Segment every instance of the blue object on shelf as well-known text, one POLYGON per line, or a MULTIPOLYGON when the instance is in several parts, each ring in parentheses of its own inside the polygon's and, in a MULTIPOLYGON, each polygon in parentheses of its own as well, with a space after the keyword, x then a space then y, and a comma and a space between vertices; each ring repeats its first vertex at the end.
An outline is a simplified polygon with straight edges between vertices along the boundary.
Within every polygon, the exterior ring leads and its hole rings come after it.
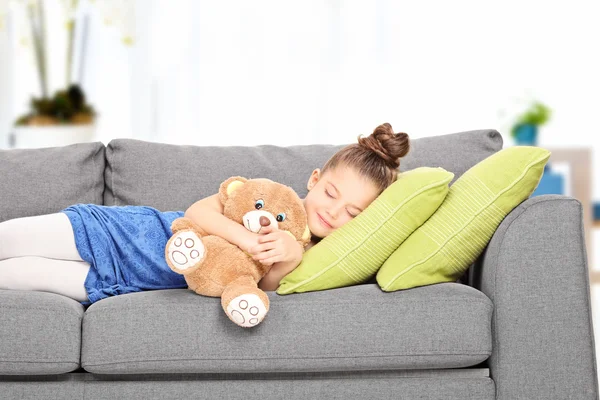
POLYGON ((531 196, 531 197, 548 194, 564 194, 564 177, 560 174, 552 171, 551 167, 546 163, 542 177, 537 187, 531 196))
POLYGON ((596 221, 600 221, 600 202, 595 202, 593 205, 593 219, 596 221))
POLYGON ((535 146, 537 143, 537 131, 538 133, 537 125, 529 124, 521 124, 515 127, 515 141, 517 145, 522 145, 535 146))

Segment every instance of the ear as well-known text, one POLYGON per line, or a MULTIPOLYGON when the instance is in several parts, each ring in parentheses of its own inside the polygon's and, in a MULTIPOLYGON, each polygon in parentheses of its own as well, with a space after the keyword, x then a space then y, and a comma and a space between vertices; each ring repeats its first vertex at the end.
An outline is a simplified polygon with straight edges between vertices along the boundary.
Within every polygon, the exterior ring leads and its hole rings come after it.
POLYGON ((316 168, 318 169, 313 170, 307 184, 307 189, 310 191, 316 184, 320 178, 321 173, 320 169, 316 168))
POLYGON ((247 182, 246 178, 235 176, 236 177, 231 177, 226 180, 220 185, 219 192, 219 199, 224 206, 225 203, 230 195, 242 186, 247 182))

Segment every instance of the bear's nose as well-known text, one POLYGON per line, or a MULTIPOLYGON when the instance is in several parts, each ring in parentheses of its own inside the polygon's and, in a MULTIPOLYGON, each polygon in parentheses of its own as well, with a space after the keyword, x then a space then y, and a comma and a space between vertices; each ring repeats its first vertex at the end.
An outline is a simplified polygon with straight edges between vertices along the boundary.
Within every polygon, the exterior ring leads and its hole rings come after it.
POLYGON ((261 226, 269 226, 271 223, 269 219, 265 216, 261 216, 259 219, 259 222, 261 226))

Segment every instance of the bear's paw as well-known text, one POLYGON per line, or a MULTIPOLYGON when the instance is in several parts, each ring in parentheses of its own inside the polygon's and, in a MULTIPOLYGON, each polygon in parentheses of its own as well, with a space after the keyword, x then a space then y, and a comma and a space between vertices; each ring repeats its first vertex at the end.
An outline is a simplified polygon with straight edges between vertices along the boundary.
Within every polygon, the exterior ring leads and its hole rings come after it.
POLYGON ((267 310, 261 299, 256 294, 243 294, 233 299, 227 307, 227 312, 230 319, 238 325, 244 327, 252 327, 258 325, 264 318, 267 312, 267 310))
POLYGON ((188 273, 200 265, 204 258, 205 252, 205 247, 200 237, 190 230, 180 231, 170 240, 167 249, 167 255, 171 269, 181 274, 188 273))

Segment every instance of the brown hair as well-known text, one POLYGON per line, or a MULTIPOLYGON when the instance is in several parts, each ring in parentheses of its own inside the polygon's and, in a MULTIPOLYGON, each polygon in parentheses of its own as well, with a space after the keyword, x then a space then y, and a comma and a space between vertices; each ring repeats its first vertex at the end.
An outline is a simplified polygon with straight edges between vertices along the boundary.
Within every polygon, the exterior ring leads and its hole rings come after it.
POLYGON ((408 134, 404 133, 394 133, 392 126, 388 123, 384 123, 376 128, 369 136, 365 137, 358 136, 358 143, 352 144, 343 148, 332 156, 326 163, 322 169, 322 173, 339 165, 343 165, 355 168, 361 175, 371 180, 380 188, 380 193, 384 190, 396 180, 400 163, 399 159, 405 156, 409 151, 410 147, 408 134))

